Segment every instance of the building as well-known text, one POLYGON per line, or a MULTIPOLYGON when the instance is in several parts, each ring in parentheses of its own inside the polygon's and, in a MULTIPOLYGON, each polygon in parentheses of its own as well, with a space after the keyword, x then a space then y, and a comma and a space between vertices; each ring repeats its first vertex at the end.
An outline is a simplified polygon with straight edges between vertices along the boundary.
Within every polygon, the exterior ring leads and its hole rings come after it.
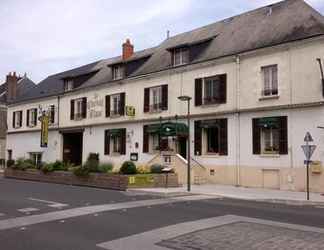
POLYGON ((7 103, 13 101, 18 97, 23 96, 26 91, 31 88, 35 86, 35 85, 25 74, 24 77, 17 76, 15 72, 13 74, 9 73, 6 78, 6 82, 0 85, 0 167, 4 166, 6 152, 5 147, 6 149, 6 144, 7 122, 7 103))
MULTIPOLYGON (((186 122, 187 104, 178 100, 179 95, 191 96, 190 137, 193 181, 197 183, 212 183, 291 190, 305 190, 304 156, 300 146, 307 131, 311 132, 318 147, 312 159, 320 162, 324 161, 323 132, 317 127, 324 124, 323 88, 318 58, 324 58, 324 17, 302 0, 287 0, 211 24, 197 29, 168 38, 156 47, 136 52, 129 39, 122 45, 122 56, 103 60, 50 76, 8 107, 8 120, 7 149, 13 158, 30 157, 44 161, 65 160, 78 165, 85 161, 89 152, 98 152, 102 161, 112 161, 117 168, 122 162, 131 158, 139 165, 157 163, 169 164, 177 169, 181 182, 185 182, 187 139, 188 126, 186 122), (45 110, 49 112, 51 122, 47 148, 40 148, 40 125, 36 115, 45 110)), ((311 178, 311 191, 324 191, 324 177, 322 173, 312 173, 311 178)))

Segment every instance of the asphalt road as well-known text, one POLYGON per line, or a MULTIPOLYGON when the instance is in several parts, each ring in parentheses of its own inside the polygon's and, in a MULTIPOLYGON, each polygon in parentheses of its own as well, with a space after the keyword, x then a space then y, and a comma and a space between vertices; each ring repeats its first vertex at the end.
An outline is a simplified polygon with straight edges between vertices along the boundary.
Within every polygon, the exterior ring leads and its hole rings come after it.
POLYGON ((83 250, 100 249, 97 244, 180 223, 227 215, 235 215, 280 222, 324 228, 324 208, 308 206, 292 206, 239 200, 221 199, 214 197, 206 197, 199 200, 185 198, 181 199, 175 198, 174 202, 164 197, 81 187, 13 180, 0 178, 0 250, 24 250, 28 249, 43 250, 83 250), (37 219, 44 215, 48 221, 39 223, 37 219))

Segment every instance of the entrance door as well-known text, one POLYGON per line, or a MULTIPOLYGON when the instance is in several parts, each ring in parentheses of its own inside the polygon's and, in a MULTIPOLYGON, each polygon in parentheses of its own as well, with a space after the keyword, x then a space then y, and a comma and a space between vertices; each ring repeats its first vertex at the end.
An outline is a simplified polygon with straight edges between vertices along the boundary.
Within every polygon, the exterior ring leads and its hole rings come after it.
POLYGON ((187 159, 187 138, 185 137, 179 137, 178 140, 178 152, 183 158, 187 159))
POLYGON ((64 133, 63 136, 63 161, 65 162, 69 162, 77 166, 82 164, 82 155, 83 139, 83 135, 82 131, 77 133, 64 133))

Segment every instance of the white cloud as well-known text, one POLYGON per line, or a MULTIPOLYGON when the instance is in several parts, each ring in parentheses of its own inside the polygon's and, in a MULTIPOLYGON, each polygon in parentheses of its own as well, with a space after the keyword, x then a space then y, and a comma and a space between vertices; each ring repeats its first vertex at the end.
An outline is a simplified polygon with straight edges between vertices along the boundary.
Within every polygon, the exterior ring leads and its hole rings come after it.
MULTIPOLYGON (((0 0, 0 55, 2 62, 0 66, 0 79, 4 79, 7 72, 15 70, 21 73, 28 72, 34 80, 38 81, 50 74, 67 69, 99 59, 119 55, 121 51, 121 44, 126 37, 130 37, 134 43, 137 50, 157 45, 165 38, 167 29, 171 29, 172 33, 185 31, 229 16, 243 12, 248 9, 275 2, 274 0, 237 0, 225 1, 203 0, 199 1, 189 0, 140 0, 136 1, 126 0, 80 0, 76 1, 68 0, 35 0, 31 1, 19 0, 0 0)), ((306 0, 314 6, 323 9, 323 0, 306 0)))

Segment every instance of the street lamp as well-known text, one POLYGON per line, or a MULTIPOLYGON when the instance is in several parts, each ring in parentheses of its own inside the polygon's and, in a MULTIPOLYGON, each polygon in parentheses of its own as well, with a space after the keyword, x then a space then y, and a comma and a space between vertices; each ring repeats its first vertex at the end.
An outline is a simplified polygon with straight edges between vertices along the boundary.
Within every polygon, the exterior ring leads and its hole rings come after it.
POLYGON ((181 101, 186 101, 188 106, 187 111, 187 117, 188 135, 188 142, 187 165, 187 191, 190 192, 191 190, 191 179, 190 162, 190 126, 190 100, 193 99, 189 96, 182 95, 184 96, 180 96, 177 98, 181 101))

